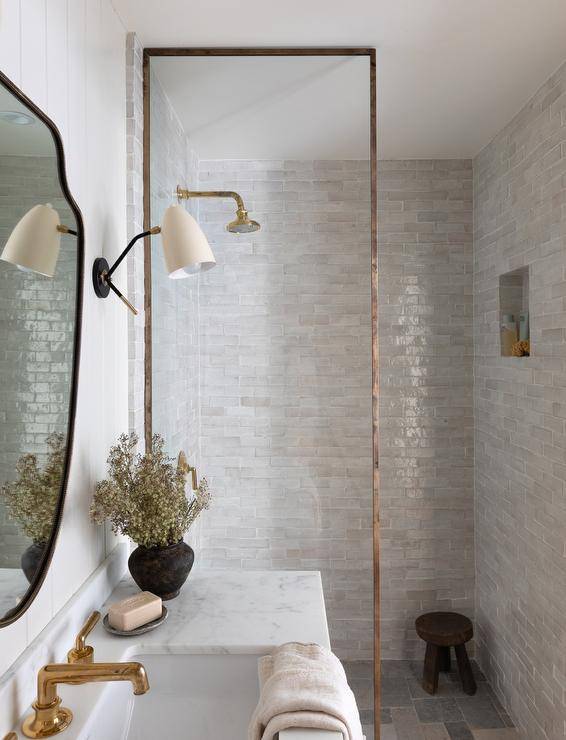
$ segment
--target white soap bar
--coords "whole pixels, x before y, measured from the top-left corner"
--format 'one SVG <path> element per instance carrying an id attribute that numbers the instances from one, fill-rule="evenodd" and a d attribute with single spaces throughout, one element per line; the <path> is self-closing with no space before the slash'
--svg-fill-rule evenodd
<path id="1" fill-rule="evenodd" d="M 111 605 L 108 612 L 108 619 L 110 626 L 118 630 L 125 631 L 130 631 L 160 617 L 162 613 L 162 599 L 148 591 L 144 591 Z"/>

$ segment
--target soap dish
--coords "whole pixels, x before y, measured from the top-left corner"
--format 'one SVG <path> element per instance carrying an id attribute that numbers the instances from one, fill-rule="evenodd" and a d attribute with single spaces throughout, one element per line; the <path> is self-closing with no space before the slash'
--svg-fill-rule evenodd
<path id="1" fill-rule="evenodd" d="M 103 620 L 103 625 L 107 632 L 113 635 L 130 637 L 131 636 L 138 636 L 154 630 L 156 628 L 166 620 L 168 616 L 168 609 L 163 605 L 162 608 L 162 613 L 160 617 L 150 622 L 128 631 L 116 629 L 109 624 L 108 614 L 106 614 Z"/>

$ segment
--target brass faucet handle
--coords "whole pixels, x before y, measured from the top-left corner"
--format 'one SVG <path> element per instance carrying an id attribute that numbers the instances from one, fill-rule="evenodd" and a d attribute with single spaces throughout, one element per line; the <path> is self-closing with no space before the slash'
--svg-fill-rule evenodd
<path id="1" fill-rule="evenodd" d="M 94 648 L 86 644 L 86 638 L 94 628 L 100 619 L 101 613 L 95 610 L 90 616 L 81 629 L 76 638 L 74 647 L 67 654 L 68 663 L 92 663 L 94 656 Z"/>
<path id="2" fill-rule="evenodd" d="M 18 740 L 17 734 L 15 732 L 11 732 L 6 735 L 5 736 L 3 740 Z"/>

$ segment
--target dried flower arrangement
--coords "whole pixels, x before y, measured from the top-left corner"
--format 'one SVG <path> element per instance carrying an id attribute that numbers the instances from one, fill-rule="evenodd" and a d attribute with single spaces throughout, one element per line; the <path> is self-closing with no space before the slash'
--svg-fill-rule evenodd
<path id="1" fill-rule="evenodd" d="M 29 453 L 21 456 L 16 465 L 17 480 L 3 484 L 0 490 L 0 496 L 5 502 L 10 518 L 18 522 L 24 534 L 38 545 L 44 545 L 50 537 L 53 525 L 53 517 L 60 493 L 66 450 L 65 434 L 53 433 L 47 437 L 48 452 L 45 467 L 41 469 L 36 455 Z"/>
<path id="2" fill-rule="evenodd" d="M 108 519 L 115 533 L 126 535 L 140 546 L 147 548 L 165 547 L 180 541 L 185 533 L 204 509 L 209 508 L 210 496 L 206 479 L 203 478 L 194 498 L 189 502 L 185 492 L 185 474 L 165 452 L 163 438 L 157 434 L 153 435 L 151 454 L 137 454 L 138 436 L 134 433 L 121 435 L 116 445 L 111 447 L 108 459 L 109 478 L 98 483 L 90 510 L 92 520 L 99 524 Z"/>

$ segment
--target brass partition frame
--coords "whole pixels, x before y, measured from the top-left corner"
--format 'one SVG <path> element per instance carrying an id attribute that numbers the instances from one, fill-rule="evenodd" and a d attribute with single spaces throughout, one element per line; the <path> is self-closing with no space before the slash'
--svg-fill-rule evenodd
<path id="1" fill-rule="evenodd" d="M 377 295 L 378 285 L 377 260 L 377 106 L 376 83 L 376 49 L 371 47 L 300 47 L 202 48 L 150 47 L 143 50 L 143 66 L 144 129 L 143 133 L 144 229 L 149 229 L 151 224 L 150 196 L 150 62 L 152 57 L 178 57 L 255 56 L 259 57 L 278 56 L 366 56 L 369 60 L 368 92 L 370 104 L 370 130 L 371 224 L 370 229 L 371 249 L 372 371 L 373 486 L 374 616 L 374 686 L 375 740 L 380 738 L 380 583 L 379 556 L 379 470 L 378 411 L 379 396 L 378 311 Z M 144 339 L 145 350 L 144 405 L 145 437 L 146 445 L 151 445 L 152 425 L 152 389 L 151 384 L 152 368 L 151 265 L 151 241 L 146 237 L 144 248 L 144 304 L 145 316 Z"/>

